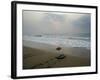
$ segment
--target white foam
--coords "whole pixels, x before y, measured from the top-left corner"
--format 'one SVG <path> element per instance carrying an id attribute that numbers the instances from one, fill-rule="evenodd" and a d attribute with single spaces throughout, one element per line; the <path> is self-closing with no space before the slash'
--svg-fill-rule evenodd
<path id="1" fill-rule="evenodd" d="M 23 40 L 37 42 L 42 43 L 46 43 L 52 45 L 62 46 L 67 47 L 83 47 L 89 49 L 90 49 L 90 42 L 88 41 L 76 39 L 71 38 L 73 39 L 71 39 L 67 38 L 69 39 L 55 38 L 50 38 L 52 37 L 48 38 L 43 36 L 43 37 L 27 36 L 25 36 L 24 35 Z"/>

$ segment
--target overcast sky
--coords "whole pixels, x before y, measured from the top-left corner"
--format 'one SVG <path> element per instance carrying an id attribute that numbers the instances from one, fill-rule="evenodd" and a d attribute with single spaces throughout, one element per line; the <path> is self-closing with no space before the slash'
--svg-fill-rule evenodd
<path id="1" fill-rule="evenodd" d="M 23 35 L 31 35 L 46 34 L 57 34 L 72 33 L 90 33 L 90 14 L 76 13 L 64 13 L 58 12 L 60 13 L 56 12 L 44 12 L 40 11 L 42 12 L 38 11 L 23 11 L 22 20 L 23 18 L 22 22 L 23 28 Z"/>

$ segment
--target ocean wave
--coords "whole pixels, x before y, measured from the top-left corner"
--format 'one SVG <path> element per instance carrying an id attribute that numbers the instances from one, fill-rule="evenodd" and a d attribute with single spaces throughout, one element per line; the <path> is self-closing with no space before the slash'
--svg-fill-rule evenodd
<path id="1" fill-rule="evenodd" d="M 38 42 L 45 43 L 53 45 L 61 46 L 64 47 L 62 46 L 67 47 L 83 47 L 87 49 L 90 49 L 90 41 L 89 40 L 87 41 L 88 38 L 82 37 L 80 37 L 82 39 L 78 39 L 80 38 L 78 37 L 68 38 L 63 39 L 65 38 L 52 37 L 48 37 L 48 38 L 44 36 L 40 37 L 32 36 L 24 36 L 23 39 L 24 40 Z"/>

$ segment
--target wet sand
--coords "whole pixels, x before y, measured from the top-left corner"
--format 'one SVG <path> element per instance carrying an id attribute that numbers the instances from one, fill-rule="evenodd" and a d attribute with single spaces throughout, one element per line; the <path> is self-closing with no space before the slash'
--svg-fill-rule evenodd
<path id="1" fill-rule="evenodd" d="M 86 66 L 90 66 L 90 50 L 89 50 L 85 48 L 77 48 L 79 47 L 72 48 L 68 48 L 64 47 L 66 48 L 63 47 L 61 51 L 59 52 L 55 49 L 51 51 L 49 51 L 41 49 L 26 47 L 24 45 L 23 50 L 23 69 L 33 69 L 46 68 L 50 68 L 65 67 L 75 67 Z M 65 58 L 63 59 L 57 59 L 56 57 L 60 55 L 58 54 L 61 54 L 62 52 L 65 56 Z"/>

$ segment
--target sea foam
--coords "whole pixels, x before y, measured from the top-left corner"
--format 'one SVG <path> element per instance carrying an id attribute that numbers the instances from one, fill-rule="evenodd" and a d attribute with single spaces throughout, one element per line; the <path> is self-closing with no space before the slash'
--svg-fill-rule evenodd
<path id="1" fill-rule="evenodd" d="M 31 41 L 35 42 L 44 43 L 48 44 L 53 45 L 64 47 L 83 47 L 87 49 L 90 49 L 90 41 L 86 39 L 88 39 L 89 38 L 81 37 L 76 37 L 68 38 L 70 37 L 65 38 L 57 37 L 49 37 L 43 36 L 39 37 L 35 36 L 23 36 L 23 40 L 29 41 L 33 42 Z"/>

